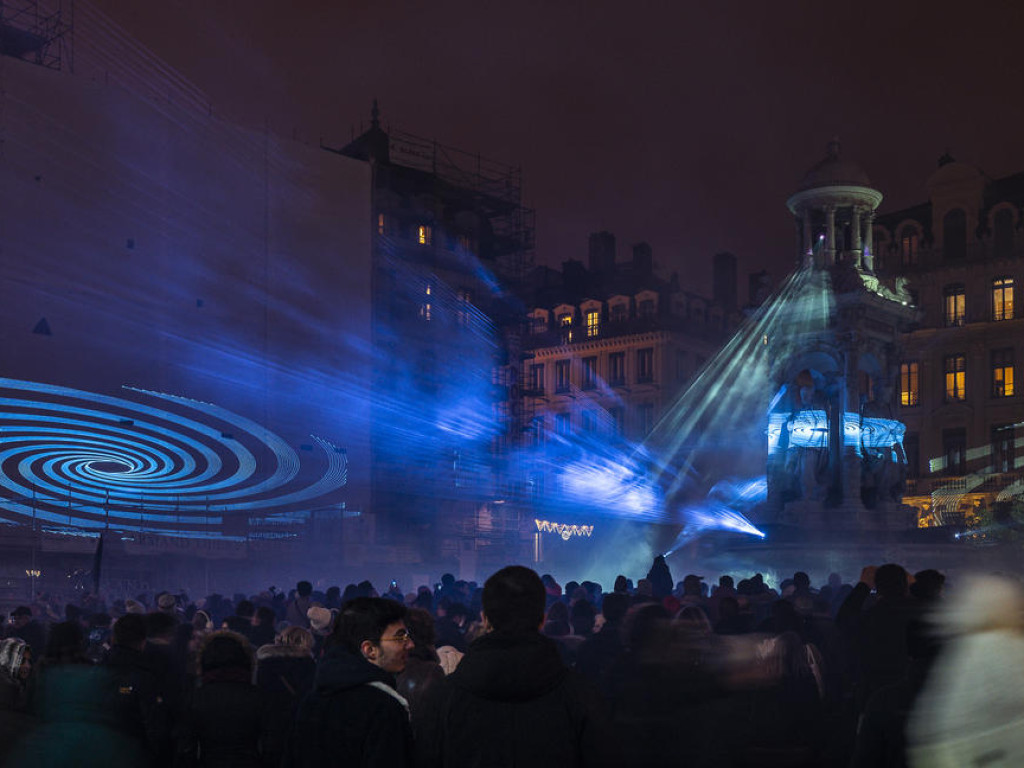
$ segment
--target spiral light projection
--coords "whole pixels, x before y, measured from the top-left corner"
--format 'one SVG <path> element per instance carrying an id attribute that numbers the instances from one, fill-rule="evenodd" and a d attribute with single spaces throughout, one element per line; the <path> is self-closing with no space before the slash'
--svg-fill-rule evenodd
<path id="1" fill-rule="evenodd" d="M 230 515 L 268 515 L 323 501 L 325 496 L 346 485 L 347 459 L 344 450 L 315 435 L 310 439 L 326 453 L 327 467 L 313 483 L 302 477 L 300 457 L 284 440 L 257 423 L 215 405 L 172 395 L 125 387 L 142 398 L 157 400 L 163 407 L 58 386 L 0 378 L 0 517 L 17 523 L 33 519 L 87 530 L 108 527 L 192 536 L 219 536 L 223 518 Z"/>

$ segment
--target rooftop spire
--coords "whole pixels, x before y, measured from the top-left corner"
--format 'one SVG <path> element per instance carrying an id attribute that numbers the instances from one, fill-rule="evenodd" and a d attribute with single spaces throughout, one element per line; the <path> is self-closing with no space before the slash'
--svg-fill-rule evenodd
<path id="1" fill-rule="evenodd" d="M 373 99 L 371 114 L 371 128 L 375 129 L 379 127 L 379 113 L 378 102 L 376 98 Z"/>

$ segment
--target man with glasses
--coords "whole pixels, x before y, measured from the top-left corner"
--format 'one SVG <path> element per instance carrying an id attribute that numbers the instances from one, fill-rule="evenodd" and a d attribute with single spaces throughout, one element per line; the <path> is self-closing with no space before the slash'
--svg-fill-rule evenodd
<path id="1" fill-rule="evenodd" d="M 331 766 L 388 766 L 394 768 L 412 765 L 413 749 L 407 702 L 395 691 L 395 676 L 404 669 L 412 642 L 404 622 L 406 610 L 402 604 L 383 598 L 360 597 L 346 603 L 337 617 L 334 630 L 326 642 L 326 652 L 318 666 L 313 691 L 300 706 L 291 740 L 289 766 L 327 768 Z"/>

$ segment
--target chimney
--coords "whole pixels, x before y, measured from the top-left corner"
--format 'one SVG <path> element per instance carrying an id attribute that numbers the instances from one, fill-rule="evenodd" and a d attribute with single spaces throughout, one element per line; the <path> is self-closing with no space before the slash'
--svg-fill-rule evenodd
<path id="1" fill-rule="evenodd" d="M 609 274 L 615 269 L 616 243 L 615 237 L 611 232 L 603 231 L 590 234 L 589 239 L 589 270 L 595 274 Z"/>
<path id="2" fill-rule="evenodd" d="M 653 274 L 653 254 L 651 246 L 645 242 L 641 242 L 633 246 L 633 251 L 632 262 L 635 273 L 639 275 L 646 276 Z"/>
<path id="3" fill-rule="evenodd" d="M 736 312 L 737 307 L 737 263 L 736 258 L 732 253 L 726 252 L 715 253 L 713 264 L 713 300 L 728 313 Z"/>

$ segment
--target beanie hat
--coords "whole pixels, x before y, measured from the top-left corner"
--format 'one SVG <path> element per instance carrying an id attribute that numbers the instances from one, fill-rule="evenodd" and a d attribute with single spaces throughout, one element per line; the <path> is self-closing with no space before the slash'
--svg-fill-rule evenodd
<path id="1" fill-rule="evenodd" d="M 146 612 L 144 606 L 136 600 L 130 598 L 125 600 L 125 609 L 126 613 L 145 614 Z"/>
<path id="2" fill-rule="evenodd" d="M 330 610 L 319 606 L 311 606 L 307 612 L 307 617 L 313 630 L 321 632 L 329 628 L 332 622 L 333 616 Z"/>
<path id="3" fill-rule="evenodd" d="M 169 593 L 163 593 L 158 599 L 158 607 L 163 610 L 170 610 L 174 608 L 176 604 L 175 596 Z"/>

